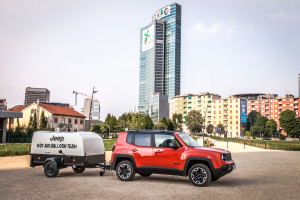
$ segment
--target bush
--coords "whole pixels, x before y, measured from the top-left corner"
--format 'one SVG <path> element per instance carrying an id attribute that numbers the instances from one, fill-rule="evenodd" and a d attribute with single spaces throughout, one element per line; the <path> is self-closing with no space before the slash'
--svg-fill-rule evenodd
<path id="1" fill-rule="evenodd" d="M 285 140 L 286 138 L 287 137 L 282 134 L 279 134 L 278 137 L 280 140 Z"/>

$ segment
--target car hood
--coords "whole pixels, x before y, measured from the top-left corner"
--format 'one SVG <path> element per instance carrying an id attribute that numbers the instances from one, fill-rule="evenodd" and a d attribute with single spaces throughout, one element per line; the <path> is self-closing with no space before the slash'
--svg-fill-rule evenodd
<path id="1" fill-rule="evenodd" d="M 223 149 L 215 148 L 201 147 L 197 147 L 193 149 L 198 150 L 204 151 L 202 150 L 215 152 L 220 153 L 229 153 L 231 152 Z"/>

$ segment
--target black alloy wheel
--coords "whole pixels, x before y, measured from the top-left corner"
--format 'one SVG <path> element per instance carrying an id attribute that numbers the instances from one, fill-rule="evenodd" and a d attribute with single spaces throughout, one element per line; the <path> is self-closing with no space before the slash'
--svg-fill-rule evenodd
<path id="1" fill-rule="evenodd" d="M 211 172 L 209 168 L 206 165 L 202 164 L 194 164 L 190 169 L 188 174 L 189 176 L 190 182 L 194 185 L 199 187 L 203 187 L 206 186 L 210 183 L 211 179 Z"/>
<path id="2" fill-rule="evenodd" d="M 131 162 L 127 160 L 123 160 L 125 161 L 121 161 L 117 166 L 116 170 L 117 178 L 118 176 L 119 180 L 124 181 L 131 181 L 133 179 L 135 175 L 135 171 L 133 167 Z"/>

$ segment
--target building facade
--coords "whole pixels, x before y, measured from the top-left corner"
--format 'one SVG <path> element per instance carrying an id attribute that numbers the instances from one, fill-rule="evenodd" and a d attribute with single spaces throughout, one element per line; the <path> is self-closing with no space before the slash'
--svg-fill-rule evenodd
<path id="1" fill-rule="evenodd" d="M 281 130 L 279 120 L 281 112 L 287 110 L 291 110 L 295 112 L 298 117 L 300 117 L 299 109 L 298 106 L 300 103 L 300 99 L 299 97 L 295 97 L 290 94 L 288 94 L 284 97 L 275 97 L 271 95 L 259 96 L 257 99 L 253 100 L 248 100 L 247 103 L 247 111 L 248 115 L 251 111 L 256 111 L 261 113 L 261 115 L 266 117 L 269 119 L 273 119 L 276 121 L 278 130 Z"/>
<path id="2" fill-rule="evenodd" d="M 35 88 L 27 87 L 25 91 L 25 96 L 24 105 L 27 106 L 33 103 L 36 103 L 38 99 L 40 103 L 49 103 L 50 99 L 50 91 L 48 89 L 44 88 Z"/>
<path id="3" fill-rule="evenodd" d="M 139 102 L 138 109 L 140 113 L 151 115 L 151 103 L 153 106 L 153 97 L 154 93 L 160 93 L 168 96 L 168 102 L 175 96 L 180 94 L 180 86 L 181 38 L 181 7 L 178 3 L 173 3 L 157 11 L 153 16 L 152 22 L 148 25 L 140 30 L 140 67 L 139 90 Z M 157 120 L 156 116 L 151 116 L 152 120 Z"/>
<path id="4" fill-rule="evenodd" d="M 71 132 L 84 131 L 84 122 L 85 116 L 70 108 L 48 104 L 41 103 L 37 104 L 38 103 L 34 103 L 28 106 L 22 106 L 16 107 L 10 112 L 20 112 L 23 114 L 23 118 L 13 119 L 12 123 L 9 123 L 13 126 L 10 128 L 15 128 L 21 126 L 27 127 L 31 119 L 35 116 L 37 117 L 36 119 L 37 123 L 37 127 L 39 127 L 39 124 L 42 113 L 44 112 L 44 115 L 47 120 L 47 124 L 51 131 L 62 131 Z"/>
<path id="5" fill-rule="evenodd" d="M 87 120 L 89 120 L 89 116 L 91 113 L 91 120 L 100 120 L 100 101 L 96 99 L 93 99 L 93 103 L 91 100 L 91 98 L 85 98 L 84 103 L 84 107 L 82 111 L 82 112 L 86 117 Z M 91 105 L 91 101 L 92 102 L 92 108 Z"/>
<path id="6" fill-rule="evenodd" d="M 191 110 L 196 110 L 200 112 L 203 118 L 204 116 L 205 120 L 205 126 L 211 124 L 212 114 L 212 104 L 213 100 L 220 99 L 221 97 L 220 95 L 208 93 L 201 93 L 196 95 L 192 94 L 188 94 L 179 96 L 175 96 L 171 101 L 170 104 L 170 115 L 169 113 L 170 119 L 175 113 L 184 115 L 183 116 L 183 121 L 184 125 L 186 124 L 185 119 L 188 114 Z M 184 130 L 186 129 L 184 126 Z"/>
<path id="7" fill-rule="evenodd" d="M 166 117 L 167 120 L 169 117 L 169 109 L 168 96 L 160 93 L 154 93 L 151 98 L 151 115 L 150 115 L 154 123 L 155 123 L 158 121 L 162 120 L 163 117 Z"/>
<path id="8" fill-rule="evenodd" d="M 212 115 L 211 120 L 214 127 L 217 127 L 221 123 L 224 127 L 226 136 L 232 138 L 234 138 L 244 136 L 245 131 L 247 126 L 247 100 L 231 96 L 227 99 L 214 100 L 212 103 Z"/>

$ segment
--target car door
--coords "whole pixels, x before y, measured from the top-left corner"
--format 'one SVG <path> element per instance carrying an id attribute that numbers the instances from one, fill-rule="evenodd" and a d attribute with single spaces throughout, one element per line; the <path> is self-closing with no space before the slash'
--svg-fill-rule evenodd
<path id="1" fill-rule="evenodd" d="M 184 149 L 177 140 L 173 134 L 169 134 L 157 133 L 154 137 L 154 145 L 153 149 L 154 157 L 154 164 L 155 168 L 171 168 L 178 169 L 182 170 L 184 164 L 182 160 L 181 161 L 181 156 L 184 151 Z M 175 143 L 173 142 L 177 143 L 177 144 L 179 148 L 175 149 L 174 148 L 170 148 L 169 145 L 170 142 Z"/>
<path id="2" fill-rule="evenodd" d="M 152 137 L 150 133 L 135 133 L 133 136 L 133 141 L 131 145 L 129 146 L 128 153 L 129 155 L 133 156 L 134 159 L 137 167 L 154 167 L 153 160 L 153 152 L 152 141 Z"/>

